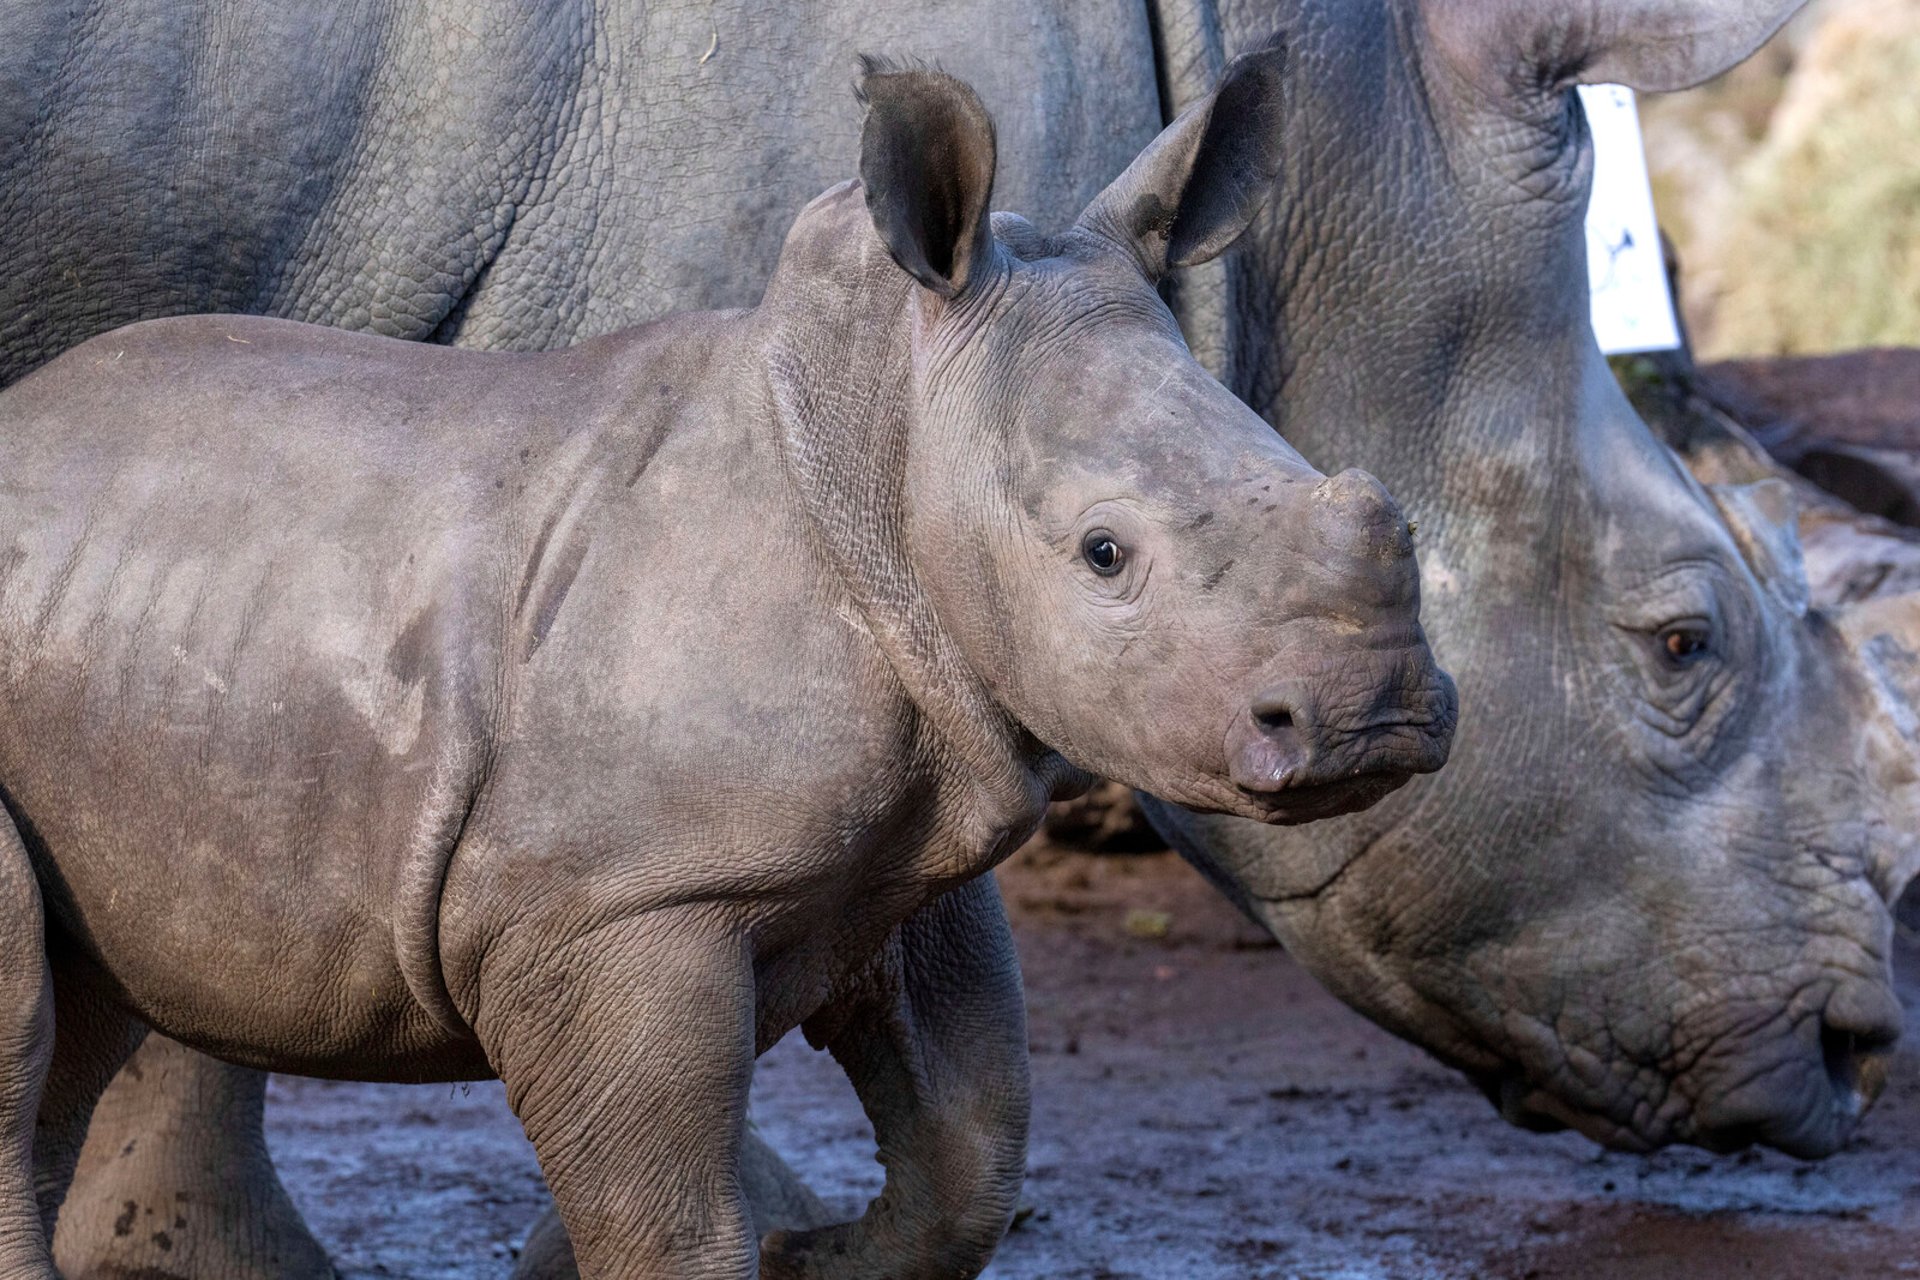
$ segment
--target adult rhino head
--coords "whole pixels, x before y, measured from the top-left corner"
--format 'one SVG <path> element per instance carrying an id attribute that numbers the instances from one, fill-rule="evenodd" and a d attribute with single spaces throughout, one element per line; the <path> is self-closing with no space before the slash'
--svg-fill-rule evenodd
<path id="1" fill-rule="evenodd" d="M 863 437 L 886 407 L 847 402 L 844 369 L 880 367 L 892 329 L 836 325 L 837 301 L 903 269 L 924 287 L 901 294 L 912 339 L 911 384 L 898 390 L 916 423 L 901 471 L 904 554 L 954 652 L 1026 731 L 1074 763 L 1195 807 L 1290 824 L 1356 810 L 1445 761 L 1455 721 L 1455 689 L 1434 662 L 1418 620 L 1419 584 L 1409 525 L 1384 488 L 1362 471 L 1323 477 L 1193 359 L 1155 284 L 1172 267 L 1212 260 L 1243 232 L 1261 207 L 1281 160 L 1272 118 L 1280 100 L 1285 52 L 1275 44 L 1233 60 L 1215 91 L 1166 128 L 1063 234 L 1045 237 L 1017 214 L 988 215 L 996 161 L 993 129 L 973 92 L 947 76 L 868 61 L 860 187 L 843 186 L 813 202 L 794 225 L 764 306 L 786 334 L 769 361 L 785 417 L 832 433 L 793 442 L 795 466 L 824 504 L 816 516 L 862 555 L 885 545 L 881 495 L 860 492 L 856 456 L 883 456 L 897 444 L 884 433 Z M 890 643 L 919 652 L 931 638 L 911 619 Z M 849 580 L 872 579 L 874 565 L 847 563 Z M 871 587 L 883 599 L 901 589 L 888 580 Z"/>
<path id="2" fill-rule="evenodd" d="M 1588 326 L 1583 225 L 1592 151 L 1574 85 L 1604 79 L 1656 91 L 1698 82 L 1743 58 L 1798 7 L 1788 0 L 1591 0 L 1295 0 L 1281 6 L 1301 63 L 1281 129 L 1290 161 L 1274 208 L 1249 238 L 1231 280 L 1240 336 L 1227 344 L 1239 389 L 1311 459 L 1368 465 L 1391 486 L 1419 527 L 1428 627 L 1466 710 L 1451 767 L 1365 814 L 1290 833 L 1151 806 L 1165 834 L 1346 1001 L 1473 1076 L 1511 1121 L 1576 1129 L 1621 1148 L 1687 1142 L 1723 1150 L 1759 1140 L 1806 1157 L 1833 1151 L 1875 1096 L 1900 1017 L 1888 974 L 1889 902 L 1913 867 L 1912 812 L 1892 782 L 1913 776 L 1905 742 L 1867 729 L 1879 692 L 1840 618 L 1808 606 L 1790 509 L 1775 488 L 1703 488 L 1653 438 L 1619 392 Z"/>

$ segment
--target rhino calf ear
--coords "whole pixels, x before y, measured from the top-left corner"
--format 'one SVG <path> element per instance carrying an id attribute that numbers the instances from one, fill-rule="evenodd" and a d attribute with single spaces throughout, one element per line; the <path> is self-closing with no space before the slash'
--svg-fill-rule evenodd
<path id="1" fill-rule="evenodd" d="M 1287 56 L 1283 40 L 1277 36 L 1265 46 L 1235 58 L 1224 71 L 1219 85 L 1170 124 L 1082 214 L 1080 222 L 1131 244 L 1150 277 L 1157 279 L 1171 268 L 1201 263 L 1222 254 L 1248 227 L 1269 198 L 1281 166 L 1281 100 Z"/>
<path id="2" fill-rule="evenodd" d="M 875 58 L 864 57 L 856 93 L 867 109 L 861 137 L 860 174 L 872 223 L 895 262 L 937 295 L 948 299 L 960 294 L 991 252 L 990 205 L 996 163 L 994 124 L 971 87 L 950 75 L 922 68 L 895 68 Z"/>
<path id="3" fill-rule="evenodd" d="M 1744 559 L 1769 595 L 1795 615 L 1804 615 L 1809 606 L 1810 594 L 1797 527 L 1799 500 L 1785 480 L 1768 479 L 1745 485 L 1708 485 L 1708 492 L 1733 535 Z"/>

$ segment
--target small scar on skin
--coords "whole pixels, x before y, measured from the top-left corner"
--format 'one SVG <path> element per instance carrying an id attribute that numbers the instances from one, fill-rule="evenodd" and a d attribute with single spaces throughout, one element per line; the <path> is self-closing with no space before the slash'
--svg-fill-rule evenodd
<path id="1" fill-rule="evenodd" d="M 1211 523 L 1215 517 L 1215 511 L 1208 510 L 1193 518 L 1188 524 L 1188 529 L 1197 529 L 1202 528 Z"/>
<path id="2" fill-rule="evenodd" d="M 227 333 L 226 337 L 229 342 L 245 345 L 251 345 L 250 340 L 243 339 Z"/>
<path id="3" fill-rule="evenodd" d="M 1205 578 L 1202 583 L 1202 591 L 1212 591 L 1234 566 L 1236 561 L 1230 559 Z"/>
<path id="4" fill-rule="evenodd" d="M 662 383 L 658 384 L 658 394 L 665 396 L 670 394 L 672 389 L 669 383 Z"/>

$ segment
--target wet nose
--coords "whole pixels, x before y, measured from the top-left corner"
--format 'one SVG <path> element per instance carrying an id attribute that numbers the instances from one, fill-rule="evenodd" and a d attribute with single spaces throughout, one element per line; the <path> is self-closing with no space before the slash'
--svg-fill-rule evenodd
<path id="1" fill-rule="evenodd" d="M 1381 795 L 1416 774 L 1434 771 L 1445 763 L 1451 738 L 1454 708 L 1452 684 L 1423 651 L 1415 655 L 1398 654 L 1386 662 L 1355 663 L 1341 670 L 1338 679 L 1286 681 L 1259 693 L 1229 728 L 1226 743 L 1230 780 L 1246 791 L 1263 794 L 1334 785 L 1359 786 Z"/>

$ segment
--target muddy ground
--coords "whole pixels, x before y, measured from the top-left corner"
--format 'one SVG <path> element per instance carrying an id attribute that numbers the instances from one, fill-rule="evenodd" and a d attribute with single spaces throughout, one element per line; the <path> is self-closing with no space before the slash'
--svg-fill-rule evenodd
<path id="1" fill-rule="evenodd" d="M 1920 1274 L 1920 1051 L 1903 1051 L 1886 1097 L 1848 1151 L 1817 1165 L 1759 1152 L 1724 1158 L 1681 1149 L 1647 1158 L 1605 1154 L 1574 1136 L 1537 1137 L 1504 1127 L 1468 1084 L 1342 1007 L 1169 855 L 1096 859 L 1039 848 L 1025 851 L 1001 873 L 1025 962 L 1031 1001 L 1036 1105 L 1026 1215 L 988 1274 L 998 1280 L 1263 1280 L 1270 1277 L 1521 1280 L 1764 1277 L 1828 1280 Z M 497 1086 L 387 1087 L 277 1079 L 269 1120 L 273 1145 L 290 1190 L 349 1277 L 501 1277 L 543 1198 L 538 1172 Z M 863 1119 L 831 1061 L 790 1040 L 762 1061 L 753 1119 L 823 1193 L 853 1212 L 879 1185 Z M 1920 1004 L 1920 950 L 1901 955 L 1908 1005 Z"/>

